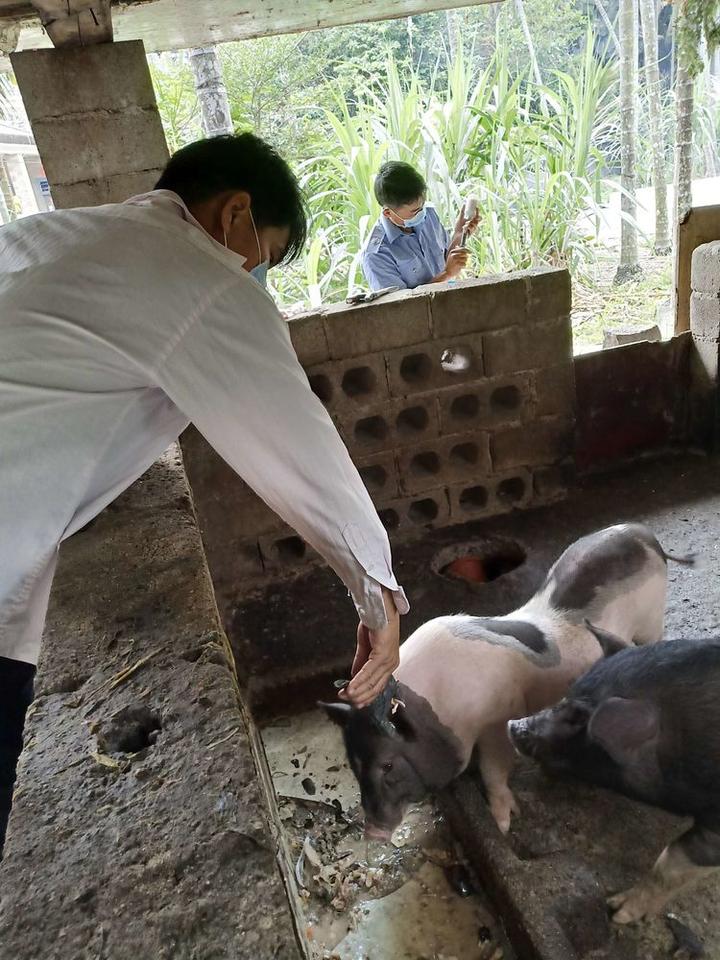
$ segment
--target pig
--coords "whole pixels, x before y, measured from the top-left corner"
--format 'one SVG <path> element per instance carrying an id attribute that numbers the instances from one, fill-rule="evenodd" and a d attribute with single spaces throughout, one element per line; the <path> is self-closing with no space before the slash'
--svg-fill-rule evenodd
<path id="1" fill-rule="evenodd" d="M 629 647 L 599 661 L 571 687 L 568 693 L 557 705 L 531 716 L 510 721 L 508 728 L 515 749 L 539 762 L 549 772 L 570 774 L 584 781 L 610 789 L 694 820 L 693 825 L 663 850 L 650 873 L 635 886 L 608 899 L 617 923 L 628 923 L 656 914 L 683 888 L 720 866 L 720 640 L 674 640 L 645 648 Z"/>
<path id="2" fill-rule="evenodd" d="M 425 623 L 402 644 L 393 703 L 383 724 L 378 724 L 370 708 L 359 710 L 343 703 L 321 704 L 331 718 L 342 727 L 349 762 L 359 783 L 368 837 L 387 840 L 401 822 L 408 805 L 446 786 L 477 757 L 490 808 L 501 831 L 507 832 L 517 805 L 507 782 L 515 756 L 506 728 L 509 719 L 525 716 L 560 700 L 571 684 L 603 654 L 602 642 L 585 626 L 586 617 L 614 635 L 606 643 L 652 643 L 662 638 L 667 578 L 667 559 L 690 563 L 692 558 L 673 558 L 666 554 L 650 530 L 638 524 L 622 524 L 602 530 L 572 543 L 552 567 L 539 591 L 523 606 L 506 616 L 494 618 L 460 615 L 440 617 Z"/>

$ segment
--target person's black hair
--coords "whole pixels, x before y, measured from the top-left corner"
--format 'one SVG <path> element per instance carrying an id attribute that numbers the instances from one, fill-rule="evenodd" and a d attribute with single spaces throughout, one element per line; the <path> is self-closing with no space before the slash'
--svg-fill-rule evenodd
<path id="1" fill-rule="evenodd" d="M 301 254 L 307 235 L 307 216 L 304 196 L 296 178 L 286 161 L 265 141 L 251 133 L 245 132 L 235 135 L 223 135 L 197 141 L 182 148 L 172 156 L 155 187 L 176 192 L 188 206 L 204 202 L 227 191 L 245 191 L 250 195 L 252 214 L 257 227 L 265 226 L 288 227 L 290 234 L 284 258 L 285 263 Z"/>
<path id="2" fill-rule="evenodd" d="M 420 173 L 407 163 L 399 161 L 389 161 L 382 165 L 375 179 L 374 190 L 377 201 L 383 206 L 392 207 L 398 207 L 418 199 L 426 193 L 427 185 Z"/>

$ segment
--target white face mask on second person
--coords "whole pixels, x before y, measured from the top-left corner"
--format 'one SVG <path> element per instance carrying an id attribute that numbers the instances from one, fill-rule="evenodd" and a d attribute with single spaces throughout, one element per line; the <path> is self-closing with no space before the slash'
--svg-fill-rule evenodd
<path id="1" fill-rule="evenodd" d="M 267 274 L 269 267 L 269 260 L 265 259 L 259 263 L 249 271 L 250 275 L 263 287 L 267 287 Z M 259 241 L 259 238 L 252 212 L 252 210 L 249 210 L 251 221 L 255 235 L 258 249 L 258 257 L 262 258 L 262 252 Z M 224 244 L 225 248 L 228 249 L 227 238 L 227 234 L 223 230 Z"/>

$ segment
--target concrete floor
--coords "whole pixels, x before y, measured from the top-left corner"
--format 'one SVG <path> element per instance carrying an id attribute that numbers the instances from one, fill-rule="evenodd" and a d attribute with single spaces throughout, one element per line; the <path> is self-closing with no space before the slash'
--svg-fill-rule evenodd
<path id="1" fill-rule="evenodd" d="M 720 510 L 720 477 L 718 460 L 684 456 L 661 461 L 638 463 L 617 474 L 586 478 L 562 504 L 432 533 L 422 542 L 395 549 L 395 567 L 414 607 L 404 622 L 405 635 L 431 616 L 458 611 L 487 615 L 507 613 L 531 595 L 560 551 L 577 537 L 608 524 L 630 519 L 648 522 L 668 551 L 696 552 L 700 563 L 694 570 L 670 565 L 666 636 L 710 637 L 720 634 L 720 576 L 717 560 Z M 675 943 L 663 918 L 618 932 L 606 920 L 604 897 L 638 878 L 682 825 L 674 818 L 624 799 L 584 787 L 547 781 L 534 768 L 520 767 L 516 787 L 525 815 L 514 824 L 508 843 L 477 808 L 477 783 L 461 782 L 451 801 L 453 826 L 464 841 L 473 863 L 483 871 L 483 883 L 504 911 L 533 917 L 532 931 L 519 934 L 519 959 L 657 960 L 674 955 Z M 439 553 L 462 543 L 485 545 L 509 539 L 521 545 L 528 559 L 515 570 L 492 582 L 480 585 L 449 579 L 433 571 Z M 332 696 L 326 681 L 339 666 L 323 670 L 323 664 L 339 664 L 350 647 L 343 623 L 326 616 L 339 603 L 328 573 L 315 571 L 290 587 L 294 597 L 324 596 L 325 623 L 338 621 L 341 629 L 320 634 L 326 656 L 311 664 L 320 681 L 296 683 L 293 701 L 299 709 L 305 697 Z M 720 897 L 717 880 L 710 880 L 672 905 L 682 920 L 704 939 L 708 957 L 720 957 Z M 511 888 L 496 896 L 512 875 Z"/>

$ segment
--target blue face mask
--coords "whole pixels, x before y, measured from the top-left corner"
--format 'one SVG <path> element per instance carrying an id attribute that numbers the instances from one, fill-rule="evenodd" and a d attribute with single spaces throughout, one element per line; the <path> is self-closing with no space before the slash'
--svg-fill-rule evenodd
<path id="1" fill-rule="evenodd" d="M 267 287 L 267 274 L 269 267 L 269 261 L 265 260 L 249 271 L 250 275 L 260 283 L 263 287 Z"/>
<path id="2" fill-rule="evenodd" d="M 265 288 L 267 287 L 267 274 L 270 265 L 268 259 L 265 259 L 248 272 L 250 275 Z M 251 222 L 255 234 L 259 257 L 262 257 L 262 252 L 257 231 L 255 224 L 253 215 L 250 209 Z M 227 236 L 224 231 L 224 246 L 228 250 Z"/>
<path id="3" fill-rule="evenodd" d="M 404 221 L 405 228 L 411 228 L 419 226 L 425 220 L 426 214 L 426 208 L 424 205 L 420 210 L 415 216 L 410 219 Z"/>
<path id="4" fill-rule="evenodd" d="M 406 228 L 413 228 L 419 226 L 425 219 L 427 211 L 426 206 L 423 206 L 414 217 L 400 222 L 399 226 Z M 397 217 L 400 221 L 401 218 Z"/>

